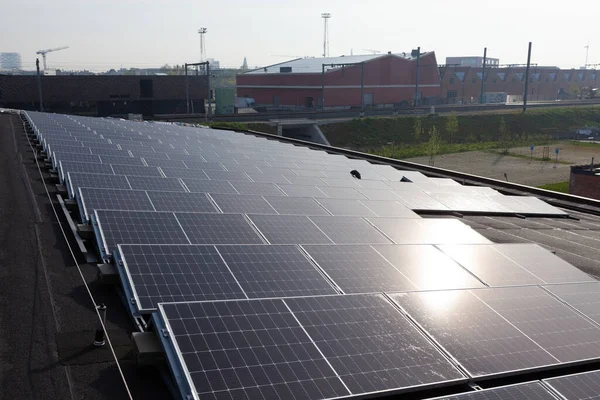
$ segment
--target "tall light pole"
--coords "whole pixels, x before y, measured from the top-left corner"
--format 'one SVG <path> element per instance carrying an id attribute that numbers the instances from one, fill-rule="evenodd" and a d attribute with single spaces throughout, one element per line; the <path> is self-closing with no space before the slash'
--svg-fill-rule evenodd
<path id="1" fill-rule="evenodd" d="M 207 32 L 207 28 L 200 28 L 199 30 L 198 28 L 198 33 L 200 36 L 200 62 L 204 62 L 206 57 L 205 46 L 205 41 L 204 39 Z"/>
<path id="2" fill-rule="evenodd" d="M 328 25 L 328 21 L 331 17 L 331 13 L 322 13 L 321 16 L 324 21 L 324 30 L 323 57 L 328 57 L 329 55 L 329 38 Z"/>

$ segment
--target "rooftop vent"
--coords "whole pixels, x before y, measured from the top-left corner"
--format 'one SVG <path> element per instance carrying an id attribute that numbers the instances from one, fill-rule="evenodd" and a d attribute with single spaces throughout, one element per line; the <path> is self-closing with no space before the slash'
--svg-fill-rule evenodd
<path id="1" fill-rule="evenodd" d="M 292 67 L 288 67 L 290 66 L 286 67 L 280 67 L 280 73 L 291 73 L 292 71 Z"/>

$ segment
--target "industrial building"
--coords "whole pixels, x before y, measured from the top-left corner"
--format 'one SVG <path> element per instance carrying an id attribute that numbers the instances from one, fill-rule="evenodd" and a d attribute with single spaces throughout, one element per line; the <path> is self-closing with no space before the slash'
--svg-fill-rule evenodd
<path id="1" fill-rule="evenodd" d="M 328 109 L 357 107 L 361 106 L 361 92 L 365 107 L 408 106 L 413 104 L 416 92 L 419 104 L 434 104 L 439 96 L 440 80 L 435 52 L 422 53 L 418 61 L 419 65 L 419 85 L 416 91 L 417 72 L 417 57 L 414 53 L 391 54 L 393 53 L 319 58 L 302 58 L 249 71 L 237 76 L 237 93 L 239 97 L 253 98 L 257 106 L 309 109 L 321 108 Z"/>
<path id="2" fill-rule="evenodd" d="M 96 76 L 42 76 L 41 82 L 44 110 L 50 112 L 103 116 L 137 114 L 148 116 L 159 114 L 179 114 L 186 113 L 186 76 Z M 0 75 L 0 107 L 28 110 L 39 110 L 39 94 L 36 76 L 12 75 Z M 187 80 L 189 89 L 190 109 L 197 113 L 203 113 L 205 100 L 208 95 L 207 80 L 205 76 L 189 76 Z"/>
<path id="3" fill-rule="evenodd" d="M 600 165 L 594 164 L 592 159 L 592 163 L 588 165 L 571 166 L 569 186 L 569 194 L 591 198 L 600 200 Z"/>
<path id="4" fill-rule="evenodd" d="M 483 74 L 485 73 L 484 93 L 502 93 L 516 101 L 521 101 L 525 88 L 526 66 L 488 67 L 486 62 L 485 72 L 483 68 L 477 68 L 447 65 L 439 68 L 441 81 L 440 93 L 441 103 L 454 104 L 461 104 L 478 103 L 481 94 Z M 564 70 L 554 67 L 534 66 L 530 68 L 528 91 L 528 100 L 533 101 L 546 101 L 563 100 L 567 98 L 576 98 L 583 87 L 598 87 L 598 74 L 596 70 L 588 69 L 574 70 L 576 69 Z"/>

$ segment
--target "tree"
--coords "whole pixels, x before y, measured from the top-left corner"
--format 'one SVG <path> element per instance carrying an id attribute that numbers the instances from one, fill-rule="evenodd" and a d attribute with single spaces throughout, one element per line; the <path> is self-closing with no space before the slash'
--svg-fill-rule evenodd
<path id="1" fill-rule="evenodd" d="M 446 119 L 446 125 L 447 141 L 450 142 L 457 136 L 459 129 L 459 122 L 456 113 L 452 112 Z"/>
<path id="2" fill-rule="evenodd" d="M 433 166 L 434 164 L 435 156 L 439 153 L 441 141 L 441 136 L 436 127 L 434 125 L 429 131 L 429 139 L 427 143 L 427 148 L 428 154 L 430 158 L 429 161 L 429 165 Z"/>
<path id="3" fill-rule="evenodd" d="M 502 154 L 508 154 L 509 151 L 512 144 L 512 135 L 509 127 L 507 126 L 503 117 L 501 117 L 499 124 L 499 135 L 500 139 L 499 141 L 500 147 L 502 151 Z"/>
<path id="4" fill-rule="evenodd" d="M 416 117 L 414 123 L 413 135 L 414 135 L 415 142 L 420 142 L 420 140 L 423 134 L 423 131 L 422 118 L 418 117 Z"/>

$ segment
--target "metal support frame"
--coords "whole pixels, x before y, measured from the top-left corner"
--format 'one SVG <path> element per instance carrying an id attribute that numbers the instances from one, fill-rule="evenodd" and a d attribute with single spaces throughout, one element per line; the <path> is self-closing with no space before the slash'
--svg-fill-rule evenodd
<path id="1" fill-rule="evenodd" d="M 528 49 L 527 68 L 526 66 L 525 81 L 523 99 L 523 112 L 526 112 L 527 104 L 528 89 L 529 79 L 529 74 L 531 63 L 531 58 L 532 42 L 529 42 Z"/>
<path id="2" fill-rule="evenodd" d="M 415 88 L 414 108 L 415 106 L 416 108 L 419 104 L 419 85 L 420 65 L 420 56 L 421 54 L 420 45 L 417 49 L 416 71 Z"/>
<path id="3" fill-rule="evenodd" d="M 325 67 L 340 67 L 361 65 L 361 102 L 360 100 L 361 108 L 361 113 L 364 113 L 364 66 L 365 62 L 358 62 L 354 63 L 342 63 L 322 64 L 322 69 L 321 78 L 322 76 L 321 85 L 321 108 L 322 112 L 324 110 L 325 102 Z"/>
<path id="4" fill-rule="evenodd" d="M 484 102 L 485 82 L 485 68 L 487 60 L 487 48 L 488 47 L 484 48 L 484 52 L 482 68 L 482 74 L 481 81 L 482 79 L 481 86 L 481 90 L 479 102 L 481 104 L 485 103 Z"/>
<path id="5" fill-rule="evenodd" d="M 43 103 L 43 98 L 41 80 L 40 70 L 39 63 L 39 58 L 36 58 L 36 62 L 37 80 L 39 98 L 40 108 L 40 112 L 44 112 Z M 44 55 L 44 61 L 45 59 L 45 53 Z"/>
<path id="6" fill-rule="evenodd" d="M 210 89 L 210 70 L 209 61 L 194 63 L 185 63 L 184 66 L 185 72 L 186 102 L 186 113 L 190 115 L 190 103 L 189 86 L 188 71 L 188 67 L 195 66 L 199 67 L 200 66 L 205 65 L 206 76 L 207 80 L 207 108 L 205 111 L 205 120 L 208 121 L 211 119 L 212 115 Z M 193 107 L 193 103 L 191 103 L 191 113 L 194 113 Z"/>

